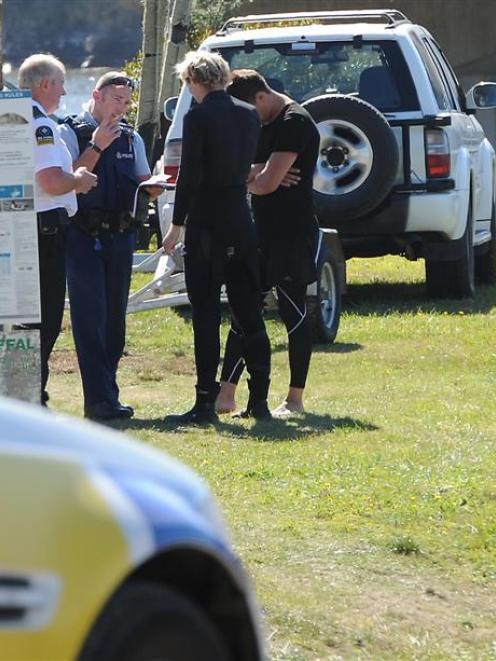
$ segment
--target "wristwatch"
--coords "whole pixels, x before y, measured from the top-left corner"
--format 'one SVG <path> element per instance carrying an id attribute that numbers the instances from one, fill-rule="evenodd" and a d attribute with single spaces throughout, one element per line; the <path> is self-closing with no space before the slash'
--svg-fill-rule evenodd
<path id="1" fill-rule="evenodd" d="M 101 148 L 96 145 L 93 141 L 89 141 L 88 146 L 100 155 L 103 151 Z"/>

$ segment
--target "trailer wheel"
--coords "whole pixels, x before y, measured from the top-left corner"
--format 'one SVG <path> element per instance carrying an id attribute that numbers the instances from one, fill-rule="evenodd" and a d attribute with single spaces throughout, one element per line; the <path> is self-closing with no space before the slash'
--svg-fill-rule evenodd
<path id="1" fill-rule="evenodd" d="M 328 344 L 334 342 L 339 328 L 341 311 L 340 271 L 338 260 L 324 241 L 321 247 L 317 264 L 317 295 L 307 295 L 307 309 L 311 325 L 314 344 Z"/>

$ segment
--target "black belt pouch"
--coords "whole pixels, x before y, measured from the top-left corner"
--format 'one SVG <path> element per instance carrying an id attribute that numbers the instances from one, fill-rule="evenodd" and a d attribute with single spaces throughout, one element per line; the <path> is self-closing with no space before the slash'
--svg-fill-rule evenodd
<path id="1" fill-rule="evenodd" d="M 68 221 L 68 215 L 66 209 L 61 208 L 50 210 L 37 213 L 38 228 L 40 235 L 53 235 L 63 228 Z"/>

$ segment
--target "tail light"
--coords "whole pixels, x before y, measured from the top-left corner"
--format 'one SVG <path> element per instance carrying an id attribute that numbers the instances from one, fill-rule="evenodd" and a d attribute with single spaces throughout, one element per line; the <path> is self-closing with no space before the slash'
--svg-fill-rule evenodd
<path id="1" fill-rule="evenodd" d="M 164 174 L 171 176 L 169 177 L 168 183 L 172 184 L 176 183 L 180 165 L 182 150 L 182 139 L 173 139 L 165 142 L 164 155 Z"/>
<path id="2" fill-rule="evenodd" d="M 448 136 L 442 129 L 426 129 L 425 133 L 426 153 L 426 173 L 428 178 L 444 178 L 449 177 L 450 171 L 450 154 Z"/>

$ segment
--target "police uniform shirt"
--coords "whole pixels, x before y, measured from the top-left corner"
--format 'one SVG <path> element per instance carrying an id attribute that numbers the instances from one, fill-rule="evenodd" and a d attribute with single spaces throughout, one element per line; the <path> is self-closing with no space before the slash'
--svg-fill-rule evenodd
<path id="1" fill-rule="evenodd" d="M 142 137 L 135 131 L 133 131 L 133 146 L 135 157 L 135 177 L 150 177 L 150 170 L 146 154 L 145 146 Z M 59 127 L 62 138 L 66 145 L 74 161 L 78 159 L 80 155 L 79 147 L 76 133 L 73 130 L 68 124 L 63 124 Z M 82 116 L 82 121 L 96 129 L 99 123 L 87 109 Z"/>
<path id="2" fill-rule="evenodd" d="M 33 121 L 34 131 L 34 166 L 35 174 L 48 168 L 57 167 L 68 173 L 73 173 L 72 160 L 70 152 L 61 138 L 57 124 L 48 116 L 42 106 L 33 100 L 33 107 L 34 117 Z M 50 195 L 39 185 L 35 177 L 35 211 L 40 212 L 47 211 L 57 208 L 65 208 L 69 216 L 73 216 L 77 210 L 77 201 L 75 192 L 71 191 L 60 195 Z"/>

